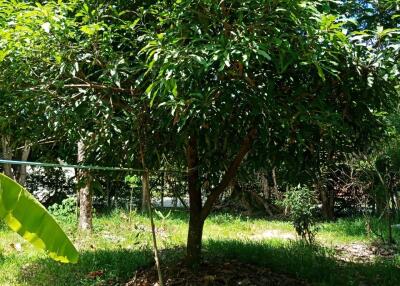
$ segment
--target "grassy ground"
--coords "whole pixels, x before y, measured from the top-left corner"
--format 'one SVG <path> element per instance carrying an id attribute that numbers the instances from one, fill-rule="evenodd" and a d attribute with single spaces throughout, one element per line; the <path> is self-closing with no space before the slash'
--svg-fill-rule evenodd
<path id="1" fill-rule="evenodd" d="M 400 252 L 392 259 L 361 264 L 344 262 L 336 260 L 331 245 L 355 243 L 371 243 L 373 238 L 366 236 L 364 222 L 360 219 L 340 220 L 334 223 L 325 223 L 321 225 L 317 238 L 319 246 L 310 247 L 298 241 L 285 239 L 296 236 L 289 222 L 267 220 L 234 216 L 227 214 L 218 214 L 209 218 L 206 223 L 204 233 L 204 253 L 206 259 L 217 259 L 232 258 L 247 262 L 266 266 L 272 269 L 305 279 L 316 285 L 400 285 Z M 73 217 L 61 219 L 61 224 L 68 233 L 81 253 L 80 263 L 73 265 L 62 265 L 47 258 L 45 254 L 34 249 L 19 237 L 0 225 L 0 285 L 120 285 L 129 280 L 138 268 L 150 266 L 152 262 L 151 241 L 149 222 L 146 217 L 136 214 L 127 215 L 123 212 L 116 212 L 95 218 L 94 222 L 95 232 L 90 236 L 77 233 Z M 167 264 L 183 257 L 187 231 L 187 213 L 175 211 L 165 218 L 157 216 L 156 221 L 159 243 L 162 250 L 162 261 Z M 400 242 L 400 233 L 395 232 L 396 239 Z"/>

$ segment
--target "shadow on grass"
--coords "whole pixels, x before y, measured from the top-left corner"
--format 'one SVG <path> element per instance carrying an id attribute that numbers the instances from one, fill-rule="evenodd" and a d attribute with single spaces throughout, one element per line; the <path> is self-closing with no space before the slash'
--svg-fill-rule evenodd
<path id="1" fill-rule="evenodd" d="M 134 274 L 137 269 L 144 267 L 149 267 L 153 264 L 151 250 L 130 250 L 123 249 L 119 250 L 99 250 L 84 252 L 80 254 L 80 260 L 76 265 L 58 263 L 50 259 L 43 259 L 37 260 L 23 267 L 20 272 L 19 282 L 24 285 L 58 286 L 85 285 L 124 285 Z"/>
<path id="2" fill-rule="evenodd" d="M 211 261 L 237 260 L 241 262 L 267 267 L 276 272 L 286 274 L 293 277 L 308 281 L 315 285 L 400 285 L 400 260 L 380 262 L 365 264 L 350 263 L 339 261 L 333 257 L 332 250 L 319 246 L 311 246 L 298 242 L 284 242 L 277 240 L 266 240 L 257 242 L 230 240 L 205 240 L 204 245 L 204 258 Z M 66 265 L 57 263 L 49 259 L 37 260 L 26 265 L 20 271 L 19 280 L 21 284 L 26 285 L 58 286 L 71 285 L 123 285 L 134 276 L 135 271 L 141 268 L 150 267 L 153 263 L 151 250 L 95 250 L 82 253 L 79 264 L 73 265 Z M 183 248 L 162 250 L 162 264 L 167 265 L 179 261 L 183 256 Z"/>
<path id="3" fill-rule="evenodd" d="M 400 261 L 389 261 L 366 264 L 347 263 L 334 258 L 332 250 L 319 246 L 310 246 L 300 242 L 292 242 L 284 243 L 272 240 L 260 242 L 222 241 L 213 241 L 211 240 L 206 242 L 205 246 L 206 250 L 206 256 L 210 259 L 236 259 L 243 262 L 268 267 L 275 271 L 288 274 L 295 277 L 303 279 L 317 285 L 400 285 Z"/>
<path id="4" fill-rule="evenodd" d="M 2 265 L 5 261 L 6 258 L 5 257 L 2 252 L 4 251 L 0 248 L 0 265 Z"/>

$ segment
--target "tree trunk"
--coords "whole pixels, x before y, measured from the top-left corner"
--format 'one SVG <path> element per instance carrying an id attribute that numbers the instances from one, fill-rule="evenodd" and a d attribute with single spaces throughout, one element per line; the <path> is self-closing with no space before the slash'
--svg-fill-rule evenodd
<path id="1" fill-rule="evenodd" d="M 18 181 L 22 186 L 25 185 L 27 174 L 27 166 L 25 165 L 20 165 L 19 168 L 18 173 L 18 177 L 17 179 Z M 29 141 L 25 141 L 24 147 L 22 151 L 21 157 L 21 161 L 27 161 L 29 157 L 31 148 L 30 146 L 30 142 Z"/>
<path id="2" fill-rule="evenodd" d="M 271 198 L 271 190 L 269 186 L 269 183 L 268 178 L 263 174 L 265 173 L 261 173 L 260 176 L 260 178 L 262 189 L 263 194 L 265 199 L 269 201 Z"/>
<path id="3" fill-rule="evenodd" d="M 164 172 L 162 176 L 162 181 L 161 196 L 160 206 L 163 208 L 164 206 L 164 194 L 165 190 L 164 190 L 166 185 L 165 182 L 166 173 Z"/>
<path id="4" fill-rule="evenodd" d="M 196 137 L 193 134 L 189 139 L 186 157 L 187 157 L 188 173 L 188 184 L 190 207 L 189 205 L 190 214 L 188 235 L 187 244 L 186 263 L 191 266 L 195 265 L 200 263 L 201 257 L 202 236 L 204 221 L 201 216 L 202 208 L 201 188 L 200 187 L 198 165 L 198 154 Z"/>
<path id="5" fill-rule="evenodd" d="M 250 150 L 257 133 L 255 129 L 251 129 L 243 141 L 238 152 L 223 176 L 221 182 L 211 192 L 203 206 L 202 207 L 201 184 L 199 176 L 199 162 L 197 145 L 197 141 L 194 135 L 190 136 L 186 152 L 186 156 L 188 168 L 188 184 L 190 207 L 190 213 L 188 239 L 187 246 L 186 261 L 188 265 L 192 266 L 200 263 L 201 255 L 202 237 L 204 222 L 210 213 L 214 205 L 221 195 L 228 187 L 236 175 L 239 167 L 245 156 Z"/>
<path id="6" fill-rule="evenodd" d="M 250 195 L 250 197 L 253 197 L 256 202 L 262 206 L 263 206 L 266 212 L 269 216 L 273 216 L 273 213 L 267 201 L 255 192 L 251 190 L 248 191 L 248 192 Z"/>
<path id="7" fill-rule="evenodd" d="M 327 220 L 333 220 L 334 218 L 334 195 L 332 191 L 322 187 L 321 192 L 322 212 L 323 218 Z"/>
<path id="8" fill-rule="evenodd" d="M 80 200 L 79 201 L 80 205 L 79 218 L 79 229 L 81 230 L 88 231 L 92 231 L 93 227 L 92 220 L 92 200 L 91 183 L 91 179 L 89 174 L 85 171 L 86 172 L 82 172 L 82 178 L 87 181 L 85 181 L 85 185 L 80 188 L 79 193 Z"/>
<path id="9" fill-rule="evenodd" d="M 149 174 L 147 170 L 145 170 L 142 175 L 142 202 L 141 211 L 144 213 L 149 213 L 149 210 L 147 201 L 150 200 L 150 191 L 148 185 L 149 187 Z"/>
<path id="10" fill-rule="evenodd" d="M 12 160 L 12 149 L 10 146 L 10 142 L 11 140 L 9 136 L 2 136 L 1 139 L 2 147 L 2 151 L 3 159 L 8 160 Z M 3 166 L 4 174 L 9 177 L 13 179 L 14 179 L 12 168 L 11 164 L 3 164 Z"/>
<path id="11" fill-rule="evenodd" d="M 276 169 L 274 166 L 272 169 L 273 188 L 275 195 L 275 196 L 278 200 L 282 200 L 283 198 L 282 194 L 280 193 L 279 192 L 277 181 L 276 174 Z"/>
<path id="12" fill-rule="evenodd" d="M 238 152 L 223 176 L 221 182 L 217 186 L 217 187 L 212 190 L 206 201 L 202 210 L 202 218 L 205 219 L 210 213 L 214 204 L 218 200 L 220 196 L 229 186 L 232 182 L 235 177 L 240 166 L 245 157 L 251 149 L 253 142 L 256 137 L 257 133 L 256 129 L 251 129 L 244 139 L 242 143 Z"/>
<path id="13" fill-rule="evenodd" d="M 188 233 L 187 248 L 186 263 L 191 266 L 197 265 L 200 263 L 201 259 L 202 239 L 204 222 L 201 218 L 201 212 L 198 213 L 191 209 L 190 212 L 189 228 Z"/>
<path id="14" fill-rule="evenodd" d="M 149 214 L 151 206 L 151 202 L 149 182 L 149 173 L 147 169 L 146 158 L 145 159 L 146 149 L 146 134 L 144 128 L 142 127 L 137 130 L 138 134 L 139 142 L 139 148 L 141 164 L 143 169 L 143 173 L 141 178 L 142 180 L 142 199 L 141 210 L 144 214 L 145 213 Z M 146 124 L 145 117 L 141 117 L 141 126 L 145 126 Z"/>
<path id="15" fill-rule="evenodd" d="M 142 200 L 141 211 L 144 213 L 148 213 L 150 212 L 151 202 L 150 194 L 149 179 L 149 172 L 148 172 L 146 163 L 145 158 L 145 148 L 146 148 L 145 144 L 146 144 L 144 139 L 141 134 L 138 130 L 139 135 L 140 155 L 141 162 L 143 170 L 144 170 L 141 178 L 142 180 Z"/>
<path id="16" fill-rule="evenodd" d="M 89 170 L 79 170 L 78 174 L 79 196 L 79 229 L 85 231 L 92 231 L 93 227 L 92 220 L 92 192 L 91 187 L 92 179 Z M 81 163 L 85 161 L 85 146 L 83 142 L 79 140 L 78 145 L 78 163 Z"/>

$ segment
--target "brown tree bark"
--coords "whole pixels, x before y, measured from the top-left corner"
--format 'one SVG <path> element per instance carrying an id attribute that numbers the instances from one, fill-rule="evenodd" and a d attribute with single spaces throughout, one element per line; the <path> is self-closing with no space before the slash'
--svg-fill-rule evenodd
<path id="1" fill-rule="evenodd" d="M 322 188 L 320 193 L 321 197 L 322 207 L 322 215 L 325 220 L 333 220 L 335 216 L 334 213 L 334 200 L 335 198 L 334 193 L 333 191 L 326 188 Z"/>
<path id="2" fill-rule="evenodd" d="M 273 213 L 267 201 L 255 192 L 255 191 L 250 190 L 248 191 L 251 196 L 252 197 L 253 197 L 255 201 L 259 204 L 263 206 L 266 212 L 269 216 L 273 216 Z"/>
<path id="3" fill-rule="evenodd" d="M 196 137 L 193 134 L 189 139 L 186 154 L 188 169 L 188 175 L 189 207 L 190 216 L 189 221 L 189 226 L 187 244 L 187 248 L 186 261 L 188 265 L 194 265 L 199 263 L 201 258 L 202 235 L 203 231 L 204 221 L 201 214 L 202 210 L 202 201 L 200 184 L 199 179 L 198 163 L 199 163 Z"/>
<path id="4" fill-rule="evenodd" d="M 279 192 L 277 180 L 276 175 L 276 167 L 273 167 L 271 173 L 272 171 L 273 186 L 273 190 L 275 197 L 279 200 L 283 200 L 283 196 L 282 193 Z"/>
<path id="5" fill-rule="evenodd" d="M 25 185 L 26 181 L 27 173 L 27 165 L 20 165 L 13 168 L 11 164 L 4 164 L 3 166 L 4 174 L 11 178 L 16 180 L 20 185 Z M 10 136 L 2 136 L 1 139 L 2 151 L 2 155 L 3 159 L 8 160 L 13 160 L 14 151 L 11 145 L 11 140 Z M 29 141 L 25 141 L 24 146 L 20 154 L 21 156 L 20 161 L 27 161 L 30 155 L 31 145 Z"/>
<path id="6" fill-rule="evenodd" d="M 253 142 L 257 135 L 256 129 L 252 129 L 246 136 L 243 141 L 238 152 L 225 173 L 221 181 L 217 187 L 213 189 L 211 193 L 208 197 L 206 201 L 202 210 L 202 216 L 204 220 L 210 213 L 213 206 L 218 199 L 221 194 L 225 191 L 235 177 L 240 166 L 244 158 L 250 150 Z"/>
<path id="7" fill-rule="evenodd" d="M 201 258 L 202 238 L 204 223 L 205 220 L 211 212 L 212 208 L 221 195 L 228 187 L 235 177 L 241 163 L 249 151 L 256 136 L 256 130 L 252 129 L 246 136 L 243 141 L 238 152 L 225 173 L 217 187 L 212 190 L 205 203 L 202 207 L 201 185 L 198 168 L 199 162 L 197 145 L 197 141 L 194 135 L 190 136 L 187 147 L 186 154 L 188 169 L 188 183 L 190 207 L 189 208 L 190 212 L 188 238 L 187 244 L 186 263 L 192 266 L 200 263 Z"/>
<path id="8" fill-rule="evenodd" d="M 79 224 L 78 226 L 80 230 L 87 231 L 92 231 L 93 229 L 92 219 L 93 215 L 92 198 L 92 189 L 91 191 L 92 179 L 89 170 L 79 170 L 78 173 L 79 195 Z M 78 156 L 77 160 L 79 164 L 85 161 L 85 146 L 83 141 L 78 141 Z"/>
<path id="9" fill-rule="evenodd" d="M 3 159 L 8 160 L 12 160 L 12 150 L 10 146 L 10 140 L 11 140 L 9 136 L 2 136 L 1 139 L 2 149 L 2 153 Z M 9 177 L 13 179 L 14 179 L 14 177 L 11 164 L 4 164 L 3 166 L 4 174 Z"/>
<path id="10" fill-rule="evenodd" d="M 271 190 L 269 186 L 269 183 L 268 178 L 263 174 L 265 173 L 260 173 L 260 178 L 262 189 L 263 194 L 265 199 L 268 200 L 272 199 L 271 198 Z"/>
<path id="11" fill-rule="evenodd" d="M 166 177 L 166 173 L 164 172 L 162 176 L 162 181 L 161 194 L 161 198 L 160 205 L 163 209 L 164 205 L 164 195 L 166 184 L 165 185 Z"/>
<path id="12" fill-rule="evenodd" d="M 147 201 L 150 200 L 149 180 L 149 174 L 147 170 L 145 170 L 142 175 L 141 177 L 142 181 L 142 200 L 141 211 L 144 213 L 149 213 L 149 209 Z"/>
<path id="13" fill-rule="evenodd" d="M 17 179 L 18 181 L 22 186 L 25 185 L 27 176 L 27 166 L 25 165 L 20 165 L 18 170 L 18 174 Z M 31 149 L 31 145 L 29 141 L 25 141 L 24 146 L 22 150 L 21 157 L 21 161 L 27 161 L 29 157 Z"/>

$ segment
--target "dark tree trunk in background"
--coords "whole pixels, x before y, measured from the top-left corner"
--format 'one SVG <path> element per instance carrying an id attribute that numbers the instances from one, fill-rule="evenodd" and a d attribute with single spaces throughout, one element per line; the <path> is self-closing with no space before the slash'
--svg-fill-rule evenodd
<path id="1" fill-rule="evenodd" d="M 20 165 L 18 169 L 18 174 L 17 178 L 18 182 L 22 185 L 25 185 L 27 176 L 27 166 L 25 165 Z M 29 157 L 31 148 L 30 142 L 29 141 L 25 141 L 24 147 L 23 147 L 21 156 L 21 160 L 23 161 L 27 161 Z"/>
<path id="2" fill-rule="evenodd" d="M 269 182 L 267 176 L 264 176 L 266 175 L 262 173 L 260 174 L 260 178 L 262 189 L 262 190 L 264 197 L 266 200 L 270 200 L 271 198 L 271 188 L 269 186 Z"/>
<path id="3" fill-rule="evenodd" d="M 385 212 L 386 204 L 386 198 L 385 189 L 382 184 L 382 186 L 375 187 L 375 193 L 376 191 L 374 198 L 375 196 L 375 215 L 380 216 Z"/>
<path id="4" fill-rule="evenodd" d="M 326 188 L 322 188 L 321 191 L 322 212 L 322 215 L 325 220 L 333 220 L 335 216 L 334 213 L 334 198 L 335 200 L 334 192 L 332 189 Z"/>
<path id="5" fill-rule="evenodd" d="M 12 160 L 12 149 L 10 146 L 10 137 L 8 136 L 2 136 L 1 139 L 2 149 L 2 153 L 3 159 L 8 160 Z M 9 177 L 13 179 L 14 179 L 12 168 L 11 164 L 3 164 L 3 166 L 4 174 Z"/>
<path id="6" fill-rule="evenodd" d="M 25 141 L 24 145 L 21 152 L 14 152 L 15 151 L 11 145 L 11 138 L 8 136 L 1 136 L 2 154 L 2 158 L 6 160 L 13 160 L 13 155 L 20 156 L 19 160 L 23 161 L 27 161 L 29 157 L 31 149 L 30 141 Z M 22 165 L 14 166 L 14 169 L 11 164 L 3 164 L 4 174 L 11 178 L 16 180 L 20 184 L 24 186 L 26 182 L 27 174 L 27 165 Z M 14 153 L 19 153 L 15 155 Z"/>
<path id="7" fill-rule="evenodd" d="M 166 177 L 166 173 L 164 172 L 162 176 L 162 181 L 161 196 L 160 206 L 163 208 L 164 206 L 164 195 L 165 189 L 166 183 L 165 185 Z"/>
<path id="8" fill-rule="evenodd" d="M 79 224 L 78 226 L 80 230 L 87 231 L 92 231 L 93 227 L 92 220 L 92 192 L 91 188 L 92 180 L 89 170 L 79 170 L 78 173 L 79 197 Z M 78 156 L 77 160 L 79 164 L 85 161 L 85 146 L 83 142 L 79 140 L 78 145 Z"/>

